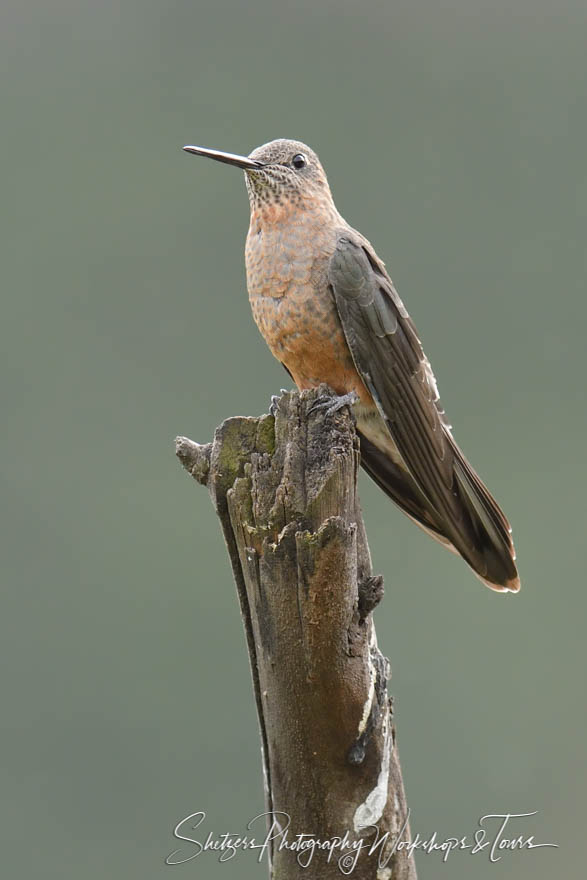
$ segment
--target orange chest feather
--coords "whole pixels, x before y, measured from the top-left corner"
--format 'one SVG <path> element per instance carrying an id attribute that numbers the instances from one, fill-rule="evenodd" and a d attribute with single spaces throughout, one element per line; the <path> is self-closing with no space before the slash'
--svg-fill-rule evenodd
<path id="1" fill-rule="evenodd" d="M 328 263 L 336 245 L 336 237 L 331 230 L 317 224 L 263 224 L 263 229 L 251 222 L 246 249 L 247 282 L 253 316 L 272 353 L 288 368 L 299 388 L 308 388 L 325 381 L 341 394 L 356 387 L 358 378 L 347 346 L 333 298 L 328 286 L 327 273 Z"/>

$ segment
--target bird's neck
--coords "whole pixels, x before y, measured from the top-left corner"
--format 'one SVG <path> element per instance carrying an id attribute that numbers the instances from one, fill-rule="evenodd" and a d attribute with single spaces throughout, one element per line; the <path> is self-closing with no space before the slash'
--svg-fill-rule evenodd
<path id="1" fill-rule="evenodd" d="M 250 232 L 254 234 L 264 230 L 268 230 L 289 225 L 309 227 L 340 223 L 342 219 L 331 199 L 319 201 L 308 199 L 275 199 L 251 203 Z"/>

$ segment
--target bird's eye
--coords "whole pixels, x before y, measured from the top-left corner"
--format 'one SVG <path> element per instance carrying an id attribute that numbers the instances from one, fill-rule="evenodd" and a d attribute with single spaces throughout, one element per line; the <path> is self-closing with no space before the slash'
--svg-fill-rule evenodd
<path id="1" fill-rule="evenodd" d="M 291 161 L 293 166 L 293 167 L 299 170 L 304 167 L 307 163 L 306 157 L 302 153 L 294 155 Z"/>

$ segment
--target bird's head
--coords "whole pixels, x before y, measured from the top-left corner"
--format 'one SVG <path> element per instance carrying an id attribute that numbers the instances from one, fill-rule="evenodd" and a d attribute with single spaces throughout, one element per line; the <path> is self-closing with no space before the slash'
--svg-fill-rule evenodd
<path id="1" fill-rule="evenodd" d="M 332 206 L 332 198 L 326 175 L 316 153 L 303 143 L 295 140 L 278 139 L 256 148 L 248 157 L 195 146 L 185 146 L 184 150 L 190 153 L 207 157 L 244 169 L 247 188 L 252 210 L 259 210 L 266 206 L 292 205 L 302 209 L 307 206 L 327 203 Z"/>

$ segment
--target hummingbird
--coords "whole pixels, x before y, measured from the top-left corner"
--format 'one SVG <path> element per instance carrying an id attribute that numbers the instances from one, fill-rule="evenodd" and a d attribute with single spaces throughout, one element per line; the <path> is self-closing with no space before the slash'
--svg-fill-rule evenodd
<path id="1" fill-rule="evenodd" d="M 184 146 L 185 151 L 243 169 L 250 205 L 250 221 L 245 250 L 247 286 L 253 316 L 273 355 L 283 364 L 300 391 L 326 383 L 335 393 L 335 397 L 317 402 L 330 414 L 346 404 L 352 407 L 360 441 L 361 465 L 373 480 L 415 523 L 444 546 L 461 556 L 483 583 L 497 592 L 517 592 L 520 587 L 510 523 L 456 443 L 439 399 L 437 383 L 414 325 L 383 263 L 368 240 L 345 221 L 335 206 L 327 177 L 316 153 L 299 140 L 277 139 L 258 147 L 246 156 L 195 146 Z"/>

